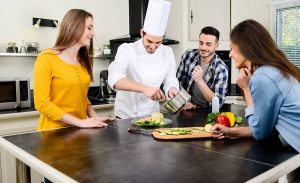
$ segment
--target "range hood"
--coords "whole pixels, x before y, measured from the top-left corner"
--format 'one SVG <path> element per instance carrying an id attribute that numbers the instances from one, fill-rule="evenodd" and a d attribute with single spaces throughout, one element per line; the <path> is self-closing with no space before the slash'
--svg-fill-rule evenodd
<path id="1" fill-rule="evenodd" d="M 140 30 L 143 26 L 149 0 L 129 0 L 129 37 L 120 38 L 118 39 L 114 39 L 110 40 L 111 54 L 115 56 L 118 46 L 124 43 L 130 43 L 135 41 L 141 38 L 140 35 Z M 179 41 L 170 39 L 164 38 L 162 42 L 162 44 L 167 45 L 175 44 L 179 44 Z"/>

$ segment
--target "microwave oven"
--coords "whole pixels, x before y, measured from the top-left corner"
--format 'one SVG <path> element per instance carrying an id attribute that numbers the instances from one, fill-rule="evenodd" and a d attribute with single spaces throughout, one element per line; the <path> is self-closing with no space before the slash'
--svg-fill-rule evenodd
<path id="1" fill-rule="evenodd" d="M 0 78 L 0 110 L 9 109 L 26 108 L 31 107 L 30 86 L 30 82 L 29 78 Z"/>

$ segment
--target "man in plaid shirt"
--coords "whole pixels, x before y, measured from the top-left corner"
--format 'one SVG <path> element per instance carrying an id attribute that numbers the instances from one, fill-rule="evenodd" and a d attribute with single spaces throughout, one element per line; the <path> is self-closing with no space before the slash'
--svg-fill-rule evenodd
<path id="1" fill-rule="evenodd" d="M 204 27 L 201 31 L 199 38 L 199 44 L 198 49 L 189 49 L 182 55 L 180 64 L 177 71 L 177 77 L 179 81 L 181 87 L 187 90 L 191 94 L 192 98 L 191 102 L 188 102 L 183 108 L 183 110 L 193 109 L 197 106 L 206 105 L 212 102 L 212 98 L 216 95 L 219 99 L 220 106 L 222 106 L 225 100 L 225 94 L 227 90 L 228 84 L 228 68 L 226 64 L 216 55 L 215 51 L 219 45 L 219 31 L 213 27 Z"/>

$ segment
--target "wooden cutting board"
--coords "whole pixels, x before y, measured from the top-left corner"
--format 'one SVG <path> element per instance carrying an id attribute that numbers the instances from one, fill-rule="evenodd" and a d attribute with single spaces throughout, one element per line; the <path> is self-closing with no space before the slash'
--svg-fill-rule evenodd
<path id="1" fill-rule="evenodd" d="M 183 129 L 192 130 L 192 132 L 191 134 L 175 135 L 160 135 L 159 131 L 166 130 L 170 130 L 175 128 L 161 128 L 158 130 L 154 130 L 152 133 L 153 137 L 159 139 L 166 140 L 183 139 L 203 138 L 210 138 L 212 137 L 212 133 L 204 132 L 206 131 L 199 130 L 199 132 L 193 132 L 193 127 L 186 127 L 182 128 L 179 129 Z"/>

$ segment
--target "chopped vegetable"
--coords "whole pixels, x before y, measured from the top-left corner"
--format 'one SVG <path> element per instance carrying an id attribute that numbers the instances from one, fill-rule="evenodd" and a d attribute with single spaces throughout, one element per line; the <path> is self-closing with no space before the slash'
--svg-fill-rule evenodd
<path id="1" fill-rule="evenodd" d="M 212 126 L 211 124 L 206 124 L 204 128 L 207 133 L 211 133 L 211 130 L 210 130 Z"/>
<path id="2" fill-rule="evenodd" d="M 136 120 L 134 123 L 135 125 L 142 126 L 147 126 L 152 127 L 156 126 L 160 126 L 164 123 L 149 120 L 139 119 L 140 120 Z"/>
<path id="3" fill-rule="evenodd" d="M 189 129 L 177 128 L 172 128 L 174 129 L 166 130 L 161 130 L 157 131 L 160 133 L 158 134 L 165 135 L 163 134 L 170 135 L 180 135 L 191 134 L 192 132 L 193 131 Z"/>
<path id="4" fill-rule="evenodd" d="M 201 133 L 209 133 L 211 132 L 207 132 L 204 127 L 193 127 L 189 128 L 174 128 L 164 129 L 160 129 L 154 130 L 160 134 L 158 135 L 185 135 Z"/>
<path id="5" fill-rule="evenodd" d="M 139 119 L 134 122 L 135 125 L 146 127 L 153 127 L 162 126 L 164 123 L 164 117 L 162 113 L 156 112 L 152 114 L 151 117 L 147 117 Z"/>
<path id="6" fill-rule="evenodd" d="M 193 130 L 202 130 L 204 128 L 202 127 L 192 127 Z"/>

